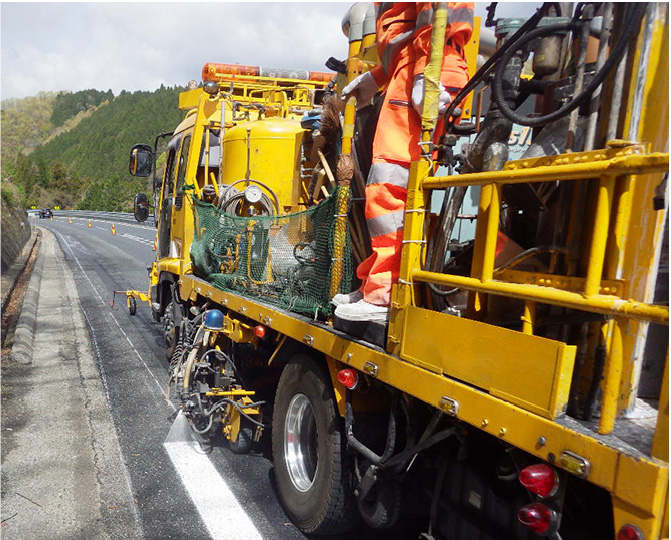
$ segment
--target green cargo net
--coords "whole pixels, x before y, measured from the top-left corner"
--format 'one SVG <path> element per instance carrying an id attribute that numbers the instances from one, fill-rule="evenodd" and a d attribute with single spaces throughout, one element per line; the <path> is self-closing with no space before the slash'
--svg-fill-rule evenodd
<path id="1" fill-rule="evenodd" d="M 191 247 L 191 257 L 195 274 L 205 279 L 220 289 L 235 292 L 292 311 L 316 317 L 329 315 L 332 311 L 329 290 L 333 263 L 337 214 L 336 205 L 338 190 L 350 188 L 339 187 L 329 198 L 301 212 L 276 216 L 239 217 L 223 212 L 213 205 L 194 198 L 194 240 Z M 337 292 L 350 292 L 353 270 L 348 229 L 345 227 L 342 275 Z"/>

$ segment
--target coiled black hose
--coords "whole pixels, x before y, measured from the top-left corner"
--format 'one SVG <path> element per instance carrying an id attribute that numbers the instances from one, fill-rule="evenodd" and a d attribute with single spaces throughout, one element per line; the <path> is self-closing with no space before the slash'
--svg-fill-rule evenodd
<path id="1" fill-rule="evenodd" d="M 622 59 L 629 43 L 637 35 L 641 21 L 646 11 L 647 3 L 628 3 L 623 19 L 628 22 L 612 51 L 600 70 L 594 75 L 583 91 L 561 107 L 553 112 L 543 116 L 531 118 L 516 114 L 508 105 L 503 96 L 503 77 L 507 64 L 516 52 L 532 40 L 549 34 L 569 31 L 574 32 L 590 22 L 577 22 L 561 23 L 538 28 L 518 38 L 506 51 L 501 58 L 495 72 L 491 85 L 492 97 L 502 114 L 511 121 L 520 125 L 531 127 L 537 127 L 546 125 L 566 115 L 590 99 L 595 90 L 601 85 L 610 72 Z"/>
<path id="2" fill-rule="evenodd" d="M 496 50 L 492 56 L 485 62 L 464 87 L 455 97 L 447 108 L 444 117 L 449 120 L 458 104 L 485 79 L 491 70 L 499 60 L 521 36 L 523 36 L 532 29 L 536 27 L 538 23 L 550 7 L 557 3 L 549 2 L 551 3 L 544 3 L 500 48 Z"/>

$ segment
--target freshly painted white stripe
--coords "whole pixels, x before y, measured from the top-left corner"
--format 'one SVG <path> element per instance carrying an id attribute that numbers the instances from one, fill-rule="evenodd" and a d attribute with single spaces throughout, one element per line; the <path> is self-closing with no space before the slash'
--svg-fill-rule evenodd
<path id="1" fill-rule="evenodd" d="M 118 235 L 124 237 L 143 244 L 145 245 L 152 246 L 153 244 L 153 239 L 147 239 L 136 236 L 131 234 L 125 233 Z"/>
<path id="2" fill-rule="evenodd" d="M 158 382 L 158 380 L 146 363 L 143 358 L 132 343 L 130 339 L 124 331 L 113 313 L 109 313 L 108 316 L 117 326 L 126 339 L 133 351 L 155 382 L 165 402 L 175 411 L 176 409 L 174 405 L 170 400 L 165 388 Z M 102 298 L 86 272 L 83 268 L 78 258 L 75 254 L 72 248 L 64 236 L 57 231 L 52 231 L 62 238 L 64 244 L 69 250 L 71 255 L 79 267 L 81 272 L 90 284 L 91 288 L 103 305 L 108 305 Z"/>
<path id="3" fill-rule="evenodd" d="M 83 222 L 79 224 L 83 224 L 86 225 L 89 220 L 93 223 L 102 223 L 112 225 L 110 224 L 114 223 L 118 226 L 120 225 L 126 227 L 132 227 L 145 230 L 151 230 L 155 228 L 150 225 L 142 225 L 131 222 L 123 221 L 101 220 L 93 218 L 70 217 L 68 216 L 55 216 L 53 220 L 61 220 L 72 219 L 74 225 L 76 221 Z M 36 220 L 37 219 L 35 216 L 31 216 Z"/>
<path id="4" fill-rule="evenodd" d="M 112 410 L 108 382 L 101 353 L 93 326 L 86 311 L 80 303 L 80 307 L 86 323 L 88 327 L 93 348 L 97 359 L 96 363 L 99 370 L 104 391 L 107 408 L 110 413 L 110 420 L 114 426 L 114 421 L 111 415 Z M 115 435 L 113 438 L 116 443 L 116 447 L 121 462 L 123 475 L 129 498 L 129 506 L 132 510 L 134 523 L 142 530 L 142 524 L 136 504 L 130 475 L 127 465 L 118 437 Z M 72 290 L 76 291 L 76 285 L 72 274 L 66 271 L 64 263 L 60 258 L 56 257 L 56 261 L 61 267 L 63 274 L 67 278 Z M 73 256 L 75 254 L 70 250 Z"/>
<path id="5" fill-rule="evenodd" d="M 126 339 L 131 348 L 140 361 L 144 366 L 149 374 L 153 379 L 167 404 L 175 411 L 177 410 L 174 404 L 170 401 L 169 394 L 165 387 L 161 385 L 161 384 L 146 363 L 143 358 L 137 350 L 133 344 L 128 336 L 122 328 L 115 316 L 112 314 L 107 315 L 117 326 L 119 330 L 123 335 Z"/>
<path id="6" fill-rule="evenodd" d="M 198 443 L 194 441 L 177 440 L 163 443 L 165 448 L 173 463 L 183 483 L 213 540 L 259 540 L 263 538 L 237 500 L 235 496 L 206 455 L 199 451 Z"/>

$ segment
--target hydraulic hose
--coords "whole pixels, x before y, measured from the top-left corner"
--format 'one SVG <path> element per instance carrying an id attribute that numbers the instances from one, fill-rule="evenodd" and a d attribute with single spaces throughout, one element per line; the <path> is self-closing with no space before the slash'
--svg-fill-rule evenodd
<path id="1" fill-rule="evenodd" d="M 537 25 L 548 7 L 555 3 L 544 3 L 500 48 L 485 62 L 464 87 L 455 97 L 447 108 L 444 117 L 449 119 L 457 106 L 470 92 L 474 90 L 479 83 L 483 81 L 497 62 L 510 48 L 520 37 L 524 35 Z"/>
<path id="2" fill-rule="evenodd" d="M 242 405 L 229 398 L 223 398 L 223 399 L 214 404 L 210 409 L 204 411 L 204 415 L 213 417 L 213 413 L 218 409 L 227 404 L 232 405 L 239 413 L 242 416 L 255 425 L 265 428 L 270 427 L 256 420 L 246 413 L 244 409 L 254 408 L 265 404 L 265 401 L 254 402 L 246 405 Z"/>
<path id="3" fill-rule="evenodd" d="M 498 64 L 492 83 L 492 97 L 502 114 L 512 122 L 529 127 L 537 127 L 546 125 L 566 115 L 587 101 L 598 87 L 602 84 L 612 69 L 619 63 L 627 49 L 629 42 L 636 37 L 642 17 L 644 16 L 647 3 L 627 4 L 624 19 L 629 21 L 608 58 L 604 63 L 602 67 L 592 78 L 588 85 L 576 96 L 557 110 L 544 116 L 532 118 L 525 117 L 514 112 L 507 104 L 503 96 L 503 77 L 507 64 L 516 52 L 531 41 L 548 34 L 570 31 L 575 32 L 590 22 L 573 22 L 556 24 L 538 28 L 524 35 L 518 39 L 506 50 Z"/>

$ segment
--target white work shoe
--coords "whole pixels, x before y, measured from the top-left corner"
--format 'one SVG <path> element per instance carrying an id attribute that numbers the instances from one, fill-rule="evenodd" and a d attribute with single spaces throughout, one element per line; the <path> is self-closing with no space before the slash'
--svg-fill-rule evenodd
<path id="1" fill-rule="evenodd" d="M 363 293 L 359 290 L 357 290 L 352 292 L 344 294 L 342 293 L 337 294 L 332 298 L 331 303 L 336 306 L 355 303 L 363 299 Z"/>
<path id="2" fill-rule="evenodd" d="M 362 322 L 386 323 L 389 310 L 387 306 L 378 306 L 361 300 L 355 303 L 342 304 L 337 307 L 334 313 L 338 318 L 349 321 Z"/>

